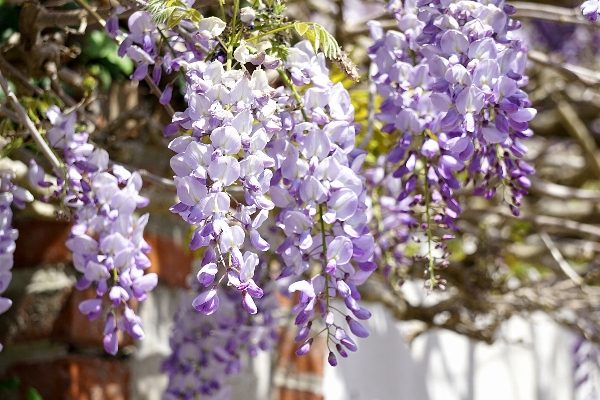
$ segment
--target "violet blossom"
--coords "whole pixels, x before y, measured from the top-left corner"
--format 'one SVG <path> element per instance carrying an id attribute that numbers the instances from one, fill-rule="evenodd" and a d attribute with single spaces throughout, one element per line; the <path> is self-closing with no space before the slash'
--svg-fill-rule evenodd
<path id="1" fill-rule="evenodd" d="M 104 333 L 104 345 L 107 352 L 114 354 L 118 351 L 117 330 L 127 331 L 134 339 L 143 339 L 144 335 L 139 318 L 130 306 L 131 301 L 144 301 L 148 294 L 157 284 L 157 274 L 143 272 L 151 265 L 147 254 L 151 249 L 143 237 L 143 231 L 148 221 L 148 213 L 138 217 L 134 215 L 137 209 L 147 206 L 148 199 L 139 195 L 142 184 L 141 176 L 137 172 L 131 173 L 121 166 L 109 167 L 108 156 L 105 150 L 97 148 L 87 141 L 89 135 L 85 132 L 75 132 L 74 113 L 65 116 L 57 107 L 53 106 L 48 110 L 48 116 L 53 126 L 48 132 L 50 143 L 62 152 L 65 171 L 64 177 L 58 177 L 54 196 L 71 210 L 73 225 L 66 246 L 73 254 L 74 268 L 82 274 L 76 286 L 80 290 L 86 289 L 95 284 L 97 298 L 85 300 L 78 307 L 91 321 L 103 315 L 102 298 L 108 298 L 110 302 Z M 35 186 L 47 186 L 43 181 L 43 170 L 33 163 L 29 178 Z"/>

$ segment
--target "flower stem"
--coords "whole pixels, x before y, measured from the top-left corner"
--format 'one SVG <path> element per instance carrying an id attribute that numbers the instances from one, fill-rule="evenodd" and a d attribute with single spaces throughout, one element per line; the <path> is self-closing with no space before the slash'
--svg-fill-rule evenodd
<path id="1" fill-rule="evenodd" d="M 428 265 L 430 280 L 430 289 L 434 289 L 436 283 L 434 268 L 434 259 L 432 249 L 432 240 L 431 223 L 430 206 L 431 198 L 430 191 L 429 182 L 427 178 L 427 158 L 424 156 L 425 172 L 424 178 L 425 182 L 425 199 L 426 215 L 427 233 L 428 249 L 429 267 Z"/>
<path id="2" fill-rule="evenodd" d="M 305 121 L 308 121 L 308 118 L 305 112 L 302 102 L 302 100 L 295 86 L 291 81 L 287 75 L 283 70 L 279 68 L 277 70 L 280 76 L 284 81 L 287 86 L 289 87 L 293 94 L 295 99 L 297 102 L 300 108 L 302 114 Z"/>
<path id="3" fill-rule="evenodd" d="M 293 23 L 288 25 L 285 25 L 271 30 L 248 39 L 249 43 L 251 41 L 256 41 L 274 33 L 286 30 L 294 27 Z"/>
<path id="4" fill-rule="evenodd" d="M 233 50 L 234 44 L 237 38 L 237 34 L 235 34 L 238 10 L 239 10 L 239 0 L 234 0 L 233 13 L 232 23 L 231 28 L 231 35 L 227 50 L 227 62 L 226 64 L 227 70 L 231 70 L 232 64 Z"/>

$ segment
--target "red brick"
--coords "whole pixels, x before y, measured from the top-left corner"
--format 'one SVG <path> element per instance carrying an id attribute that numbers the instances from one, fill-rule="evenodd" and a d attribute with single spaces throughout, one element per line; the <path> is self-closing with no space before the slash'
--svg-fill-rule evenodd
<path id="1" fill-rule="evenodd" d="M 68 262 L 72 260 L 71 254 L 65 244 L 70 232 L 70 224 L 65 222 L 37 220 L 16 220 L 14 223 L 15 228 L 19 230 L 19 236 L 16 242 L 16 249 L 14 255 L 14 268 L 31 267 Z"/>
<path id="2" fill-rule="evenodd" d="M 64 243 L 68 240 L 71 224 L 64 222 L 26 219 L 26 220 L 15 221 L 15 226 L 19 231 L 19 237 L 16 242 L 16 248 L 14 256 L 15 268 L 32 267 L 62 263 L 68 263 L 72 262 L 72 255 Z M 148 271 L 158 273 L 159 281 L 170 286 L 186 287 L 186 279 L 191 270 L 191 265 L 194 255 L 170 238 L 152 233 L 146 232 L 144 236 L 146 240 L 151 246 L 152 250 L 148 256 L 153 264 Z"/>
<path id="3" fill-rule="evenodd" d="M 53 338 L 79 346 L 90 346 L 103 347 L 103 342 L 104 318 L 100 317 L 93 321 L 89 321 L 86 316 L 81 313 L 78 307 L 81 301 L 97 297 L 94 289 L 89 289 L 85 291 L 72 290 L 73 291 L 67 303 L 55 325 L 55 329 L 52 333 Z M 119 343 L 120 347 L 127 345 L 133 344 L 134 340 L 127 334 L 119 333 Z M 136 303 L 131 306 L 134 310 L 138 307 Z M 108 309 L 108 300 L 106 300 L 105 309 Z"/>
<path id="4" fill-rule="evenodd" d="M 278 399 L 281 400 L 323 400 L 324 397 L 321 395 L 309 392 L 295 390 L 284 388 L 279 388 L 279 394 Z"/>
<path id="5" fill-rule="evenodd" d="M 68 303 L 71 292 L 71 288 L 67 287 L 60 290 L 42 293 L 27 293 L 23 292 L 19 293 L 19 297 L 13 297 L 13 306 L 4 314 L 0 320 L 0 338 L 2 344 L 9 345 L 15 343 L 21 343 L 51 337 L 59 319 L 61 314 Z"/>
<path id="6" fill-rule="evenodd" d="M 190 251 L 186 251 L 183 247 L 168 237 L 150 233 L 145 233 L 145 240 L 152 246 L 152 250 L 149 255 L 152 264 L 148 271 L 157 273 L 160 282 L 171 286 L 186 287 L 186 277 L 190 274 L 193 255 Z"/>
<path id="7" fill-rule="evenodd" d="M 56 360 L 23 363 L 14 365 L 4 374 L 4 378 L 18 377 L 21 382 L 20 386 L 22 398 L 25 398 L 26 391 L 30 387 L 36 389 L 44 400 L 127 400 L 129 396 L 129 369 L 126 361 L 121 359 L 98 357 L 69 356 Z"/>
<path id="8" fill-rule="evenodd" d="M 283 373 L 284 376 L 291 377 L 295 375 L 301 379 L 303 375 L 313 375 L 322 377 L 324 370 L 324 360 L 326 349 L 326 336 L 322 334 L 314 338 L 310 352 L 302 356 L 298 356 L 294 353 L 302 343 L 295 343 L 294 339 L 297 332 L 297 327 L 293 326 L 287 326 L 280 333 L 280 342 L 278 347 L 276 367 L 276 373 Z M 276 388 L 279 400 L 322 400 L 324 397 L 318 394 L 284 387 Z"/>

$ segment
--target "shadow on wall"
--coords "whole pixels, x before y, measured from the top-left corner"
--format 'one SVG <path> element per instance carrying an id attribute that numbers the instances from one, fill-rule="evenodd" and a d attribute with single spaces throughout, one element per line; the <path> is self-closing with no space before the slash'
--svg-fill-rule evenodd
<path id="1" fill-rule="evenodd" d="M 325 400 L 556 400 L 573 399 L 573 362 L 571 350 L 576 336 L 553 322 L 543 314 L 535 314 L 527 321 L 521 318 L 513 318 L 501 327 L 496 343 L 490 345 L 475 342 L 455 333 L 447 331 L 430 331 L 415 339 L 409 348 L 401 333 L 411 328 L 411 322 L 396 322 L 382 306 L 369 304 L 373 317 L 366 324 L 371 333 L 370 337 L 358 341 L 359 351 L 340 361 L 338 367 L 325 366 L 324 393 Z"/>

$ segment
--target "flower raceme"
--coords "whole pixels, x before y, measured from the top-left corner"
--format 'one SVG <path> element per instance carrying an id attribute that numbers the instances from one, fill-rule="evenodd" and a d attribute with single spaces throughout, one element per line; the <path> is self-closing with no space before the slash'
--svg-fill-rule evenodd
<path id="1" fill-rule="evenodd" d="M 255 357 L 260 350 L 266 351 L 271 349 L 277 339 L 276 329 L 278 321 L 274 316 L 277 306 L 277 301 L 272 292 L 275 287 L 276 282 L 267 282 L 266 269 L 259 268 L 257 281 L 265 288 L 265 296 L 257 300 L 262 312 L 248 319 L 248 312 L 242 301 L 243 294 L 233 286 L 222 288 L 219 309 L 217 313 L 197 312 L 197 303 L 202 294 L 192 301 L 193 296 L 197 296 L 203 285 L 197 282 L 191 282 L 192 290 L 183 296 L 180 308 L 175 318 L 175 323 L 170 340 L 172 354 L 162 363 L 162 371 L 169 375 L 169 383 L 164 398 L 169 399 L 194 398 L 198 395 L 221 399 L 231 398 L 231 389 L 225 382 L 226 377 L 240 372 L 242 365 L 242 357 L 244 353 Z M 213 296 L 209 290 L 204 297 Z"/>
<path id="2" fill-rule="evenodd" d="M 516 216 L 522 198 L 530 184 L 528 177 L 534 170 L 521 159 L 527 150 L 522 140 L 533 135 L 527 124 L 536 114 L 522 88 L 528 80 L 524 73 L 526 47 L 518 40 L 511 39 L 510 32 L 520 27 L 519 23 L 508 18 L 515 10 L 502 0 L 453 3 L 441 0 L 405 1 L 403 8 L 398 1 L 390 1 L 388 9 L 398 21 L 398 30 L 384 33 L 379 22 L 370 22 L 371 35 L 375 42 L 369 50 L 370 57 L 377 68 L 373 77 L 379 93 L 385 99 L 376 117 L 384 124 L 383 131 L 390 133 L 399 132 L 400 139 L 387 157 L 388 164 L 397 166 L 392 175 L 401 181 L 397 200 L 426 207 L 423 225 L 431 241 L 430 224 L 434 222 L 455 229 L 454 221 L 463 209 L 453 193 L 473 181 L 474 194 L 492 198 L 499 183 L 509 189 L 510 197 L 506 200 Z M 466 171 L 466 180 L 457 177 L 461 171 Z M 424 186 L 423 193 L 417 193 L 420 185 Z M 419 221 L 409 221 L 415 228 Z"/>
<path id="3" fill-rule="evenodd" d="M 14 173 L 9 170 L 0 170 L 0 295 L 5 292 L 12 279 L 13 255 L 16 246 L 15 242 L 18 237 L 18 230 L 12 227 L 12 215 L 11 204 L 20 209 L 24 208 L 25 203 L 33 201 L 33 197 L 30 192 L 13 183 Z M 0 315 L 6 311 L 12 306 L 12 301 L 8 298 L 0 296 Z M 0 352 L 2 349 L 2 344 L 0 344 Z"/>
<path id="4" fill-rule="evenodd" d="M 138 217 L 134 216 L 136 209 L 148 205 L 148 200 L 138 194 L 143 181 L 137 172 L 131 173 L 119 165 L 109 168 L 107 152 L 88 143 L 88 133 L 75 131 L 74 114 L 65 115 L 54 105 L 48 111 L 48 116 L 53 126 L 48 132 L 49 143 L 61 152 L 65 171 L 63 177 L 57 177 L 57 187 L 53 195 L 72 211 L 73 224 L 66 246 L 73 254 L 73 262 L 76 269 L 83 274 L 76 286 L 79 290 L 87 289 L 94 283 L 97 297 L 82 301 L 79 306 L 80 311 L 92 321 L 103 314 L 105 305 L 109 304 L 104 333 L 104 346 L 107 352 L 115 355 L 118 349 L 117 330 L 125 331 L 137 340 L 144 337 L 140 319 L 131 307 L 132 300 L 145 301 L 147 293 L 157 285 L 157 274 L 144 272 L 151 264 L 146 254 L 151 250 L 143 237 L 143 231 L 148 221 L 148 213 Z M 30 179 L 34 185 L 47 186 L 43 179 L 44 171 L 32 162 L 30 170 Z"/>
<path id="5" fill-rule="evenodd" d="M 195 228 L 189 249 L 208 247 L 199 279 L 206 287 L 212 284 L 218 271 L 218 265 L 223 266 L 228 282 L 243 293 L 243 302 L 249 313 L 257 313 L 253 298 L 262 298 L 262 291 L 252 280 L 258 257 L 253 251 L 242 254 L 241 249 L 248 231 L 251 245 L 258 251 L 266 251 L 271 246 L 258 234 L 258 229 L 266 219 L 274 204 L 266 195 L 273 174 L 271 168 L 274 162 L 265 152 L 265 147 L 275 131 L 281 128 L 280 118 L 275 115 L 276 107 L 272 97 L 275 92 L 268 84 L 265 71 L 257 68 L 250 77 L 244 70 L 226 70 L 220 61 L 189 65 L 187 75 L 190 83 L 185 90 L 189 108 L 174 116 L 174 123 L 192 132 L 191 136 L 180 136 L 172 141 L 169 147 L 177 153 L 171 160 L 180 202 L 172 207 L 171 211 L 177 213 Z M 218 306 L 218 288 L 215 284 L 208 294 L 203 293 L 193 302 L 196 308 L 210 315 Z M 243 204 L 228 191 L 233 186 L 241 187 L 246 205 Z M 235 210 L 230 209 L 232 200 L 237 204 Z"/>
<path id="6" fill-rule="evenodd" d="M 347 318 L 352 314 L 368 318 L 369 314 L 355 302 L 361 297 L 355 287 L 365 281 L 376 267 L 371 261 L 375 246 L 367 224 L 365 197 L 366 191 L 364 179 L 359 174 L 365 154 L 354 148 L 356 129 L 353 123 L 354 113 L 348 92 L 339 83 L 335 85 L 329 79 L 324 57 L 321 53 L 315 54 L 310 44 L 304 41 L 291 48 L 289 58 L 283 63 L 294 85 L 310 85 L 301 98 L 290 95 L 279 100 L 288 108 L 300 110 L 281 114 L 283 129 L 277 133 L 269 147 L 269 153 L 276 162 L 274 176 L 271 182 L 271 199 L 281 210 L 275 219 L 287 238 L 275 251 L 283 256 L 284 266 L 281 277 L 292 276 L 298 278 L 310 271 L 311 260 L 321 264 L 321 269 L 308 280 L 301 279 L 290 285 L 289 292 L 300 292 L 299 302 L 291 311 L 297 315 L 295 322 L 303 333 L 296 340 L 305 342 L 298 350 L 299 355 L 309 350 L 312 337 L 305 341 L 314 319 L 321 318 L 326 325 L 328 343 L 339 344 L 332 332 L 341 328 L 336 322 L 330 303 L 337 296 L 345 302 L 348 314 L 340 312 Z"/>
<path id="7" fill-rule="evenodd" d="M 355 129 L 349 94 L 341 84 L 334 85 L 329 78 L 323 54 L 316 54 L 306 40 L 293 47 L 280 72 L 288 84 L 274 89 L 268 83 L 266 70 L 258 67 L 250 74 L 243 64 L 249 61 L 239 48 L 234 53 L 241 64 L 241 69 L 229 69 L 218 60 L 187 64 L 186 110 L 175 114 L 173 122 L 190 133 L 173 139 L 169 147 L 177 153 L 171 160 L 180 202 L 170 209 L 195 227 L 189 249 L 207 248 L 197 280 L 210 289 L 193 300 L 194 308 L 207 314 L 216 313 L 219 305 L 219 282 L 225 280 L 242 293 L 242 303 L 247 312 L 254 315 L 258 310 L 254 300 L 263 296 L 263 291 L 253 280 L 259 252 L 270 250 L 270 244 L 259 234 L 259 229 L 275 207 L 281 209 L 274 219 L 287 238 L 275 251 L 283 256 L 284 266 L 279 277 L 297 280 L 308 274 L 311 260 L 325 260 L 319 273 L 303 284 L 318 282 L 310 304 L 301 303 L 295 309 L 298 325 L 303 328 L 313 318 L 330 315 L 328 303 L 336 294 L 327 290 L 341 285 L 354 288 L 343 292 L 343 296 L 358 295 L 355 285 L 363 282 L 374 269 L 370 259 L 375 247 L 367 225 L 364 179 L 358 175 L 364 154 L 354 149 Z M 294 85 L 309 85 L 301 98 Z M 242 253 L 247 234 L 253 250 Z M 349 312 L 363 310 L 354 301 Z M 234 194 L 235 189 L 243 191 L 243 200 Z"/>

